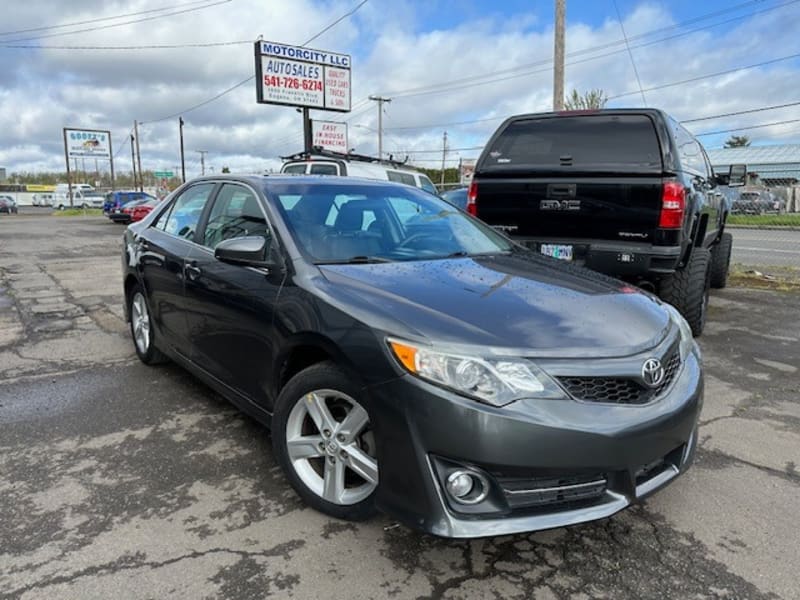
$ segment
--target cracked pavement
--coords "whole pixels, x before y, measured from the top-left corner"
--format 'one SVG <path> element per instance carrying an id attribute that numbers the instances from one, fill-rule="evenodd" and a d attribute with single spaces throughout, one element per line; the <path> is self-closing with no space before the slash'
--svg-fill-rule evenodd
<path id="1" fill-rule="evenodd" d="M 738 289 L 723 290 L 713 294 L 708 328 L 702 339 L 708 381 L 696 464 L 687 474 L 640 505 L 601 522 L 532 534 L 466 541 L 443 540 L 411 531 L 383 516 L 358 524 L 334 521 L 305 507 L 282 476 L 270 449 L 269 433 L 176 366 L 148 368 L 137 362 L 122 316 L 119 251 L 122 229 L 101 218 L 56 218 L 41 214 L 0 221 L 0 599 L 121 598 L 504 598 L 567 599 L 596 598 L 800 598 L 800 472 L 800 351 L 799 294 Z"/>

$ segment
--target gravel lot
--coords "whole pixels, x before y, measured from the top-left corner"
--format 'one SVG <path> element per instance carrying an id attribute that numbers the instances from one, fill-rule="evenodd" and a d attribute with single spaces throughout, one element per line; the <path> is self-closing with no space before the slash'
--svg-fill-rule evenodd
<path id="1" fill-rule="evenodd" d="M 698 461 L 690 472 L 643 504 L 598 523 L 528 535 L 456 542 L 420 535 L 382 517 L 357 525 L 334 521 L 304 507 L 281 475 L 270 450 L 269 433 L 177 367 L 146 368 L 136 361 L 122 316 L 119 246 L 122 230 L 101 217 L 55 218 L 43 212 L 0 220 L 0 598 L 264 598 L 573 598 L 800 598 L 800 472 L 800 351 L 799 294 L 736 289 L 715 292 L 702 344 L 708 371 Z"/>

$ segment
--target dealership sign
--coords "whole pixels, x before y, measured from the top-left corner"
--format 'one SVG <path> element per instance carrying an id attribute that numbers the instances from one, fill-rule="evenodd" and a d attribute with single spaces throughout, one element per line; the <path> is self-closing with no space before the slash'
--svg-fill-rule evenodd
<path id="1" fill-rule="evenodd" d="M 110 132 L 101 130 L 67 129 L 64 130 L 66 151 L 68 158 L 87 157 L 109 160 L 111 158 L 110 139 Z"/>
<path id="2" fill-rule="evenodd" d="M 347 124 L 342 122 L 321 121 L 313 120 L 312 123 L 313 143 L 313 147 L 320 147 L 327 150 L 344 153 L 348 153 L 347 136 Z"/>
<path id="3" fill-rule="evenodd" d="M 259 40 L 255 45 L 255 57 L 257 92 L 258 103 L 286 105 L 343 112 L 349 112 L 351 104 L 351 57 L 347 55 Z"/>

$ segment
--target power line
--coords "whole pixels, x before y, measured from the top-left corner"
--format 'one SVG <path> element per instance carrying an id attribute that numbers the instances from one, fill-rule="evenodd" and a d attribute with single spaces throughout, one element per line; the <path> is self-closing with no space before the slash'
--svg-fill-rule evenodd
<path id="1" fill-rule="evenodd" d="M 168 116 L 148 121 L 146 123 L 155 123 L 176 117 L 186 113 L 191 112 L 216 100 L 224 96 L 238 88 L 255 79 L 255 75 L 250 75 L 245 79 L 221 92 L 209 99 L 192 106 L 190 108 L 180 111 Z M 370 0 L 362 0 L 359 4 L 327 26 L 322 30 L 301 44 L 303 47 L 317 38 L 347 17 L 351 16 Z"/>
<path id="2" fill-rule="evenodd" d="M 793 59 L 800 57 L 800 53 L 760 62 L 745 66 L 739 67 L 678 81 L 647 88 L 643 91 L 652 91 L 689 83 L 733 73 L 758 67 Z M 639 93 L 638 91 L 633 91 L 607 97 L 611 100 Z"/>
<path id="3" fill-rule="evenodd" d="M 102 17 L 88 20 L 74 22 L 57 25 L 44 26 L 26 29 L 11 31 L 0 32 L 0 36 L 10 35 L 55 29 L 88 24 L 146 14 L 170 10 L 181 7 L 199 4 L 204 4 L 210 0 L 194 0 L 194 1 L 172 6 L 129 13 L 106 17 Z"/>
<path id="4" fill-rule="evenodd" d="M 684 120 L 680 122 L 684 124 L 715 119 L 754 113 L 777 109 L 785 108 L 800 105 L 800 101 L 769 106 L 753 109 L 732 112 L 709 116 Z"/>
<path id="5" fill-rule="evenodd" d="M 695 134 L 696 137 L 700 137 L 741 131 L 754 129 L 775 126 L 797 123 L 800 122 L 800 119 L 792 119 L 790 120 L 780 121 L 750 126 L 741 127 L 732 129 L 714 131 Z"/>
<path id="6" fill-rule="evenodd" d="M 199 48 L 216 47 L 249 44 L 253 44 L 252 40 L 231 41 L 198 43 L 170 44 L 148 45 L 101 46 L 93 45 L 70 46 L 56 45 L 38 45 L 34 44 L 20 45 L 16 45 L 0 44 L 0 48 L 17 49 L 56 50 L 147 50 L 153 49 L 157 50 L 191 48 Z"/>
<path id="7" fill-rule="evenodd" d="M 540 73 L 549 73 L 550 69 L 527 70 L 531 67 L 552 64 L 552 59 L 544 59 L 509 69 L 480 74 L 431 85 L 388 92 L 396 98 L 403 98 L 442 93 L 499 82 Z M 789 0 L 788 2 L 744 15 L 654 40 L 630 46 L 633 49 L 641 48 L 686 36 L 696 32 L 752 17 L 757 14 L 763 13 L 796 3 L 800 0 Z M 567 66 L 577 65 L 626 52 L 625 48 L 569 62 Z M 592 53 L 600 49 L 625 43 L 621 40 L 568 53 L 569 57 Z M 521 72 L 503 77 L 492 77 L 508 73 L 512 73 L 521 70 Z M 645 33 L 633 37 L 638 38 L 645 37 L 651 34 Z M 464 85 L 452 85 L 462 83 Z"/>
<path id="8" fill-rule="evenodd" d="M 647 106 L 647 103 L 639 74 L 630 46 L 621 15 L 616 0 L 613 0 L 613 4 L 617 15 L 620 26 L 625 44 L 635 76 L 644 105 Z"/>
<path id="9" fill-rule="evenodd" d="M 170 16 L 174 16 L 200 10 L 231 2 L 234 0 L 216 0 L 215 2 L 207 3 L 201 6 L 186 9 L 138 19 L 96 27 L 63 32 L 54 33 L 26 38 L 19 38 L 10 40 L 6 40 L 6 43 L 11 44 L 19 42 L 34 41 L 35 40 L 97 31 L 119 27 L 159 19 Z"/>

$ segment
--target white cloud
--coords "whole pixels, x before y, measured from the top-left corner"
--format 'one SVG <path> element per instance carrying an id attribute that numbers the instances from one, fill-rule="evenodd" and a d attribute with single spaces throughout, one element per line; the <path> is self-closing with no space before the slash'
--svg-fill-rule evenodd
<path id="1" fill-rule="evenodd" d="M 316 119 L 350 120 L 349 145 L 364 153 L 376 152 L 377 110 L 373 102 L 359 102 L 377 92 L 394 98 L 385 111 L 385 149 L 397 153 L 440 148 L 443 129 L 447 129 L 451 149 L 482 145 L 501 121 L 410 130 L 392 128 L 488 118 L 550 109 L 552 33 L 539 14 L 469 13 L 469 20 L 448 28 L 422 32 L 432 7 L 415 3 L 374 1 L 309 45 L 354 54 L 353 99 L 356 109 L 349 115 L 315 112 Z M 135 119 L 148 122 L 200 103 L 253 73 L 252 46 L 246 44 L 209 48 L 125 51 L 0 50 L 6 69 L 0 77 L 0 164 L 11 170 L 63 169 L 61 128 L 69 125 L 110 129 L 119 152 L 118 170 L 128 170 L 130 157 L 127 135 Z M 643 86 L 647 88 L 788 55 L 796 51 L 796 7 L 790 6 L 723 26 L 640 47 L 643 42 L 686 32 L 686 27 L 636 39 L 638 34 L 667 27 L 687 17 L 673 14 L 662 4 L 640 3 L 624 19 Z M 136 25 L 41 40 L 42 45 L 137 45 L 249 40 L 258 37 L 299 44 L 354 6 L 354 0 L 271 2 L 236 0 L 220 6 Z M 189 173 L 197 175 L 197 149 L 209 150 L 208 164 L 245 171 L 276 165 L 275 157 L 301 149 L 301 116 L 290 108 L 256 104 L 253 81 L 220 99 L 184 115 Z M 795 101 L 798 61 L 789 61 L 687 84 L 646 92 L 647 102 L 685 119 Z M 90 19 L 163 7 L 157 0 L 127 2 L 34 0 L 6 15 L 3 31 Z M 638 89 L 625 46 L 618 45 L 567 59 L 567 89 L 601 88 L 612 96 Z M 141 126 L 140 138 L 144 168 L 170 168 L 178 163 L 177 118 Z M 572 9 L 567 34 L 568 53 L 616 42 L 622 36 L 615 17 L 595 27 L 581 22 L 581 15 Z M 697 133 L 796 118 L 792 108 L 691 124 Z M 800 125 L 788 125 L 746 131 L 757 143 L 800 139 Z M 418 96 L 403 95 L 403 91 L 465 79 L 460 89 Z M 639 92 L 613 100 L 611 106 L 642 105 Z M 439 155 L 427 153 L 414 155 L 433 167 Z M 0 36 L 0 43 L 28 35 Z M 522 71 L 505 71 L 522 65 L 532 65 Z M 704 139 L 718 144 L 725 135 Z M 465 151 L 461 156 L 476 156 L 478 151 Z"/>

